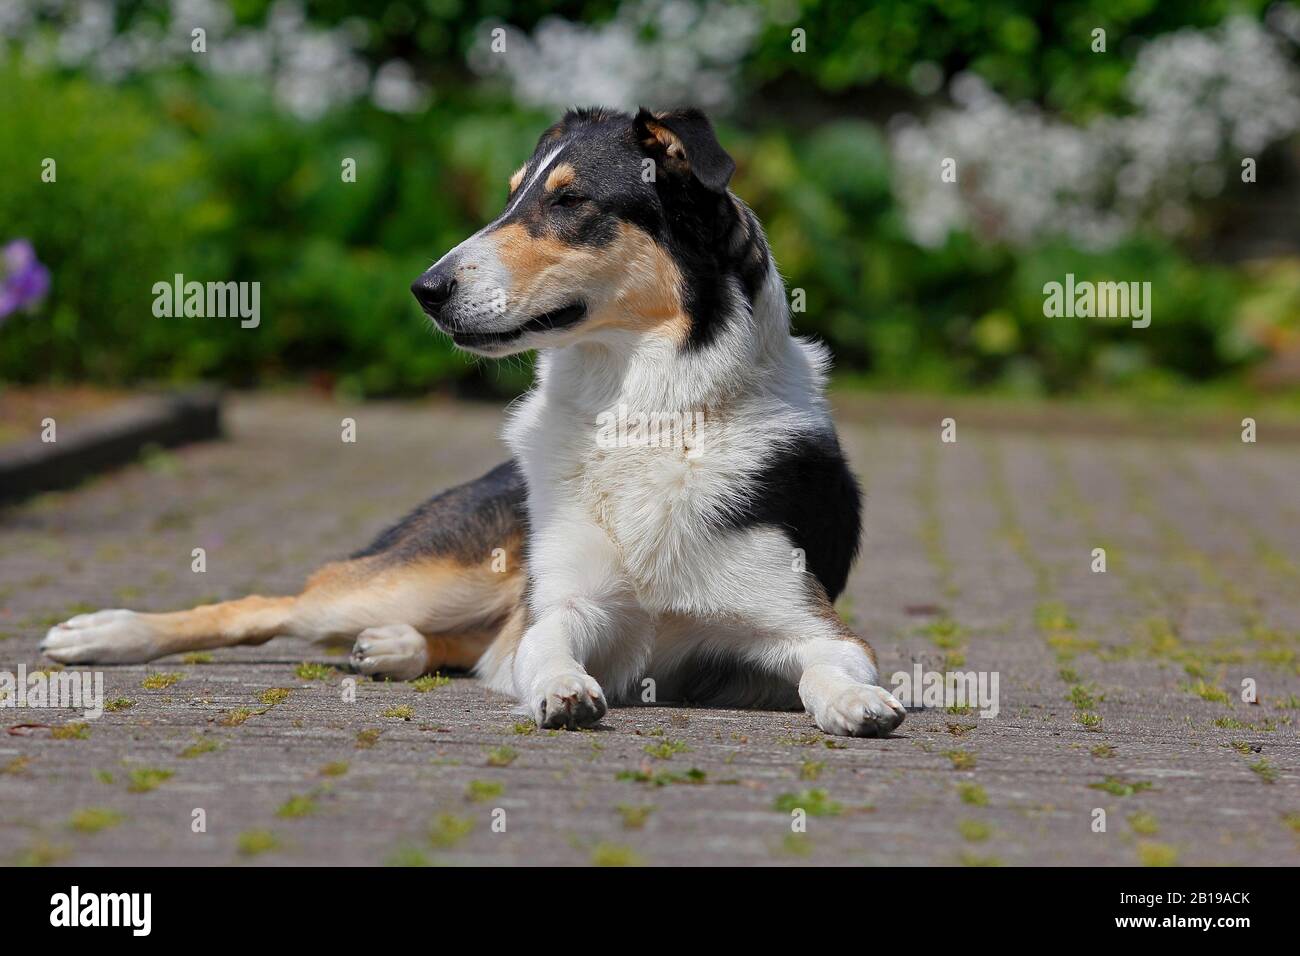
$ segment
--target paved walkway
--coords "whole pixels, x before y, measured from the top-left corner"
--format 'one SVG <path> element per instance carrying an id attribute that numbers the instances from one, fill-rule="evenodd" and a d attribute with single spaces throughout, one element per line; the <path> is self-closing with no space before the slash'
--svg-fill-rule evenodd
<path id="1" fill-rule="evenodd" d="M 887 402 L 843 408 L 844 443 L 868 491 L 864 553 L 840 609 L 876 644 L 884 674 L 910 669 L 997 672 L 1000 710 L 994 719 L 944 706 L 913 713 L 891 740 L 827 739 L 801 714 L 646 708 L 613 710 L 597 732 L 539 733 L 511 712 L 511 703 L 464 677 L 425 690 L 401 683 L 358 683 L 355 703 L 343 701 L 345 659 L 296 640 L 104 671 L 105 694 L 122 708 L 80 728 L 75 712 L 0 709 L 0 862 L 215 864 L 533 863 L 1154 864 L 1295 864 L 1300 862 L 1300 671 L 1300 444 L 1242 444 L 1233 427 L 1183 438 L 1107 437 L 1096 428 L 988 428 L 954 402 L 959 441 L 941 445 L 936 424 L 881 425 Z M 0 671 L 43 666 L 34 648 L 49 623 L 101 606 L 161 610 L 246 594 L 292 591 L 321 560 L 345 554 L 436 487 L 475 475 L 500 460 L 497 407 L 449 404 L 336 406 L 294 397 L 239 398 L 227 415 L 231 440 L 152 456 L 140 465 L 0 514 Z M 357 419 L 357 444 L 339 442 L 342 417 Z M 192 548 L 207 549 L 207 573 L 191 572 Z M 792 808 L 807 811 L 806 833 L 792 833 Z M 1244 678 L 1256 681 L 1258 704 L 1241 701 Z M 1096 547 L 1106 548 L 1107 573 L 1090 570 Z"/>

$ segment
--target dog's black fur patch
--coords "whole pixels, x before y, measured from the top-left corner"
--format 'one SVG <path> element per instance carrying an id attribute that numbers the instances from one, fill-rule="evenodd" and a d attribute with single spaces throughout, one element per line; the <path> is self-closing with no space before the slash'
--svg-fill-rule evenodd
<path id="1" fill-rule="evenodd" d="M 349 556 L 354 559 L 382 556 L 386 562 L 401 563 L 432 557 L 451 557 L 469 566 L 489 559 L 494 548 L 504 547 L 509 539 L 524 532 L 526 527 L 526 489 L 522 473 L 513 459 L 498 466 L 476 479 L 443 491 L 424 502 L 394 525 L 379 534 L 369 546 Z"/>
<path id="2" fill-rule="evenodd" d="M 731 512 L 724 526 L 739 529 L 762 526 L 781 528 L 805 554 L 807 570 L 812 573 L 830 601 L 834 601 L 846 586 L 849 570 L 858 552 L 861 526 L 861 490 L 847 464 L 834 434 L 803 435 L 793 442 L 782 445 L 755 479 L 753 492 L 744 506 Z"/>

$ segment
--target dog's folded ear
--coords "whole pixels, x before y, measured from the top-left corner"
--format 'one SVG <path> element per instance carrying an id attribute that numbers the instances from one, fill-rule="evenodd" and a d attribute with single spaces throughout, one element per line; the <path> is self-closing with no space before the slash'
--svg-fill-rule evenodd
<path id="1" fill-rule="evenodd" d="M 735 162 L 719 143 L 709 120 L 700 110 L 692 108 L 656 113 L 641 108 L 635 118 L 636 134 L 643 148 L 654 159 L 658 169 L 675 176 L 692 176 L 706 188 L 717 193 L 725 192 L 735 168 Z"/>

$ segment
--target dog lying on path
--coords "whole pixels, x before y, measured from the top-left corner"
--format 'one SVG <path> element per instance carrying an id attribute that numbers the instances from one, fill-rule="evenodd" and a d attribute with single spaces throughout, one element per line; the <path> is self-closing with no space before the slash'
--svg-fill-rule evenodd
<path id="1" fill-rule="evenodd" d="M 659 113 L 576 109 L 543 133 L 531 158 L 511 177 L 505 211 L 430 267 L 411 287 L 424 312 L 462 349 L 490 358 L 538 349 L 537 386 L 512 408 L 504 437 L 514 457 L 482 477 L 433 497 L 348 560 L 323 566 L 297 597 L 250 597 L 168 614 L 110 610 L 75 617 L 50 629 L 40 648 L 50 659 L 69 664 L 142 662 L 179 652 L 264 642 L 280 634 L 326 641 L 355 640 L 352 662 L 363 674 L 407 680 L 441 668 L 471 668 L 489 687 L 515 696 L 543 728 L 592 726 L 616 703 L 651 699 L 748 708 L 803 708 L 830 735 L 885 736 L 904 719 L 905 708 L 880 685 L 873 651 L 833 610 L 859 546 L 860 499 L 822 395 L 829 357 L 823 346 L 792 336 L 784 286 L 754 213 L 727 189 L 735 167 L 703 113 L 690 109 Z"/>

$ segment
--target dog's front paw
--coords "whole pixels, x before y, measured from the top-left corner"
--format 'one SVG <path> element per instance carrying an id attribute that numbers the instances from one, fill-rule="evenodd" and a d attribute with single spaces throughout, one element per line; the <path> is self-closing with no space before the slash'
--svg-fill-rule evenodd
<path id="1" fill-rule="evenodd" d="M 150 624 L 145 616 L 129 610 L 116 609 L 78 615 L 49 629 L 39 648 L 44 655 L 62 664 L 131 664 L 147 662 L 163 654 L 154 626 Z"/>
<path id="2" fill-rule="evenodd" d="M 368 628 L 359 634 L 351 654 L 351 663 L 361 673 L 369 676 L 399 680 L 412 680 L 424 674 L 428 667 L 428 642 L 420 632 L 405 623 Z"/>
<path id="3" fill-rule="evenodd" d="M 573 729 L 592 726 L 598 722 L 608 710 L 603 692 L 596 680 L 584 673 L 571 673 L 548 678 L 539 683 L 533 692 L 533 715 L 539 728 L 554 729 L 558 728 Z"/>
<path id="4" fill-rule="evenodd" d="M 835 735 L 865 737 L 885 737 L 902 722 L 906 715 L 906 708 L 883 687 L 863 684 L 853 686 L 836 694 L 814 714 L 815 722 L 824 733 Z"/>

